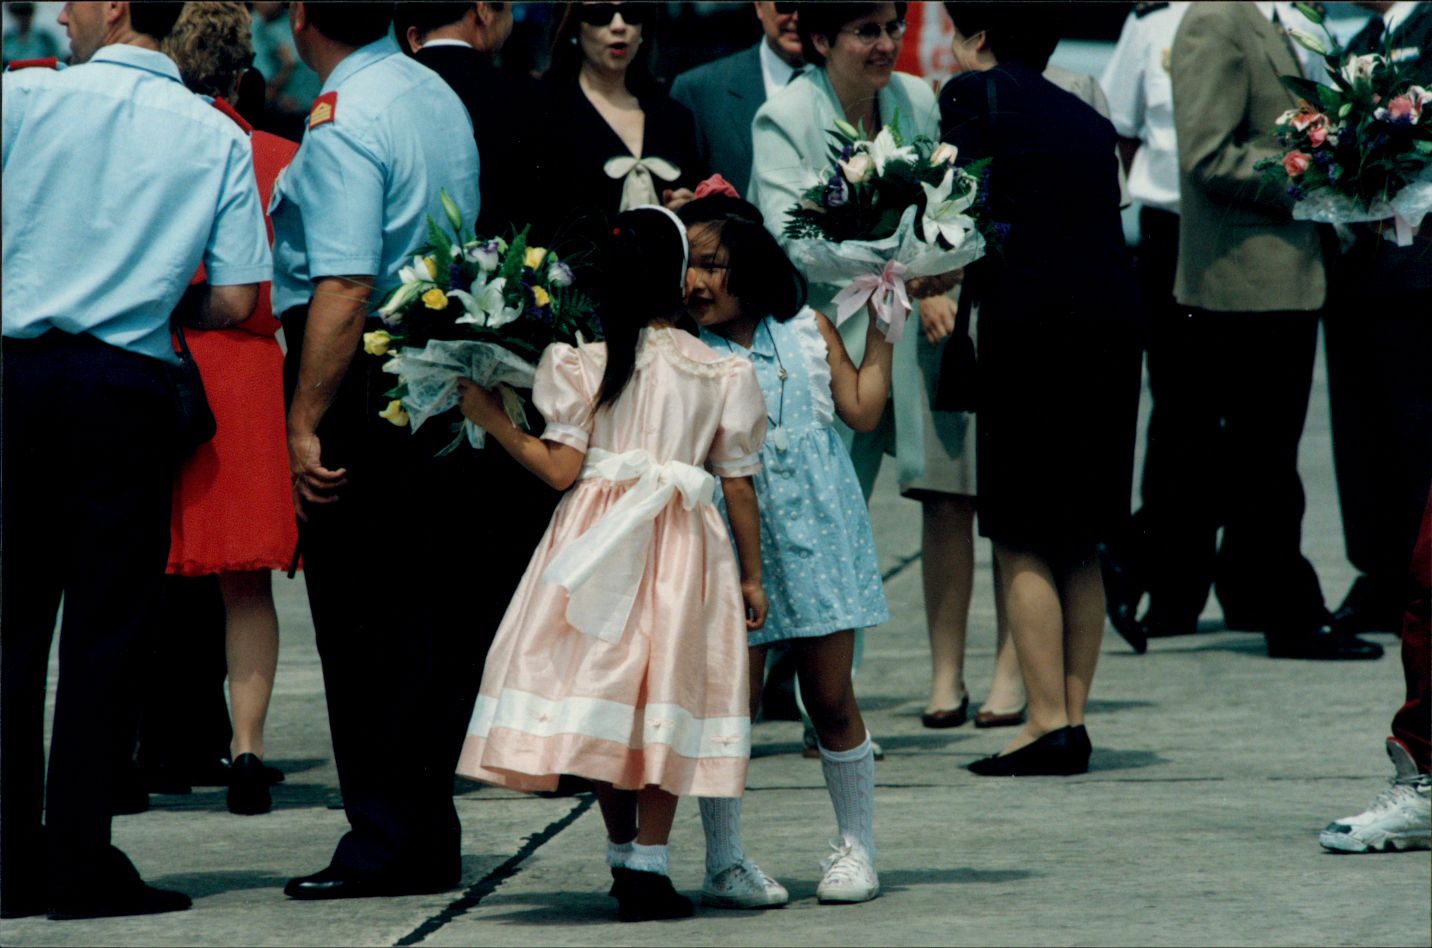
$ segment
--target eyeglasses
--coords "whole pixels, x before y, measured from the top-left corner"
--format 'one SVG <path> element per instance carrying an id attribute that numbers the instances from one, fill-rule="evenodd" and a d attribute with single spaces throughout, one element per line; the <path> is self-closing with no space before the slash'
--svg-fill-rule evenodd
<path id="1" fill-rule="evenodd" d="M 855 29 L 844 29 L 840 31 L 854 36 L 861 46 L 871 47 L 879 41 L 883 32 L 893 42 L 898 42 L 902 37 L 906 29 L 906 24 L 901 20 L 893 20 L 883 26 L 877 23 L 868 22 Z"/>
<path id="2" fill-rule="evenodd" d="M 582 22 L 597 27 L 609 25 L 619 12 L 626 25 L 639 26 L 649 21 L 655 12 L 653 4 L 638 2 L 614 3 L 608 2 L 580 3 L 578 14 Z"/>
<path id="3" fill-rule="evenodd" d="M 773 4 L 775 12 L 779 15 L 789 15 L 798 11 L 799 4 L 795 2 L 777 2 Z"/>

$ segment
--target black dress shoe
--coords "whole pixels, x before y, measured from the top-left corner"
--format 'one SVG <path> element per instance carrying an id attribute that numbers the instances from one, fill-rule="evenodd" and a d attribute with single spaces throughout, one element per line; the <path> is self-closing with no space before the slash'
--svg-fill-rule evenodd
<path id="1" fill-rule="evenodd" d="M 1356 579 L 1339 608 L 1333 614 L 1333 623 L 1347 633 L 1381 632 L 1400 634 L 1402 630 L 1405 603 L 1400 600 L 1401 592 L 1400 584 L 1392 586 L 1376 583 L 1369 576 L 1363 575 Z"/>
<path id="2" fill-rule="evenodd" d="M 1198 615 L 1178 615 L 1165 610 L 1151 608 L 1140 622 L 1141 630 L 1147 639 L 1162 638 L 1195 634 L 1197 631 Z"/>
<path id="3" fill-rule="evenodd" d="M 623 868 L 613 871 L 614 880 L 613 893 L 618 900 L 618 917 L 623 922 L 636 922 L 690 917 L 695 912 L 691 900 L 676 892 L 668 876 L 658 873 Z"/>
<path id="4" fill-rule="evenodd" d="M 1061 776 L 1081 773 L 1087 770 L 1087 760 L 1078 747 L 1071 728 L 1065 727 L 1048 733 L 1029 744 L 1010 753 L 991 756 L 971 763 L 967 768 L 978 776 Z"/>
<path id="5" fill-rule="evenodd" d="M 936 729 L 952 728 L 961 726 L 968 720 L 969 704 L 969 699 L 968 694 L 957 708 L 922 713 L 921 718 L 922 725 L 927 728 Z"/>
<path id="6" fill-rule="evenodd" d="M 284 887 L 284 895 L 299 900 L 325 900 L 431 894 L 451 890 L 461 883 L 460 874 L 444 873 L 406 873 L 388 872 L 370 875 L 360 875 L 332 866 L 319 872 L 290 880 Z"/>
<path id="7" fill-rule="evenodd" d="M 1384 653 L 1383 647 L 1340 629 L 1329 620 L 1305 631 L 1290 631 L 1266 634 L 1269 658 L 1293 658 L 1315 660 L 1369 660 L 1381 658 Z"/>
<path id="8" fill-rule="evenodd" d="M 191 907 L 191 900 L 184 894 L 147 885 L 124 853 L 111 845 L 101 857 L 102 868 L 94 880 L 83 883 L 68 882 L 62 893 L 51 900 L 48 916 L 51 920 L 70 920 L 155 914 L 185 910 Z"/>
<path id="9" fill-rule="evenodd" d="M 230 767 L 227 807 L 230 812 L 239 815 L 256 815 L 268 813 L 272 807 L 269 785 L 262 761 L 252 753 L 240 754 Z"/>
<path id="10" fill-rule="evenodd" d="M 0 890 L 0 919 L 15 919 L 48 914 L 48 895 L 41 889 L 28 888 L 21 891 Z"/>
<path id="11" fill-rule="evenodd" d="M 1123 562 L 1112 554 L 1108 546 L 1101 543 L 1099 548 L 1108 617 L 1115 630 L 1130 646 L 1136 654 L 1144 654 L 1147 649 L 1147 638 L 1137 617 L 1137 611 L 1144 592 Z"/>

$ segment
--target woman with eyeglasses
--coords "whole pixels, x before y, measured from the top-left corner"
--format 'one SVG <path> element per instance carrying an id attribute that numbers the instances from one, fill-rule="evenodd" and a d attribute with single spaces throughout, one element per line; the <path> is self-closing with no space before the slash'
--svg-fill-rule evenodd
<path id="1" fill-rule="evenodd" d="M 537 198 L 547 205 L 538 237 L 567 248 L 584 249 L 603 244 L 610 233 L 609 220 L 623 210 L 646 204 L 678 206 L 691 198 L 691 188 L 707 174 L 697 148 L 694 123 L 688 109 L 671 99 L 649 73 L 647 64 L 659 3 L 629 2 L 587 2 L 566 4 L 554 31 L 550 65 L 544 77 L 549 114 L 534 116 L 548 142 L 534 158 L 541 163 L 545 194 Z"/>
<path id="2" fill-rule="evenodd" d="M 896 348 L 891 404 L 879 428 L 869 434 L 844 433 L 863 488 L 868 498 L 884 453 L 895 453 L 901 493 L 920 502 L 923 509 L 922 546 L 927 618 L 934 661 L 931 687 L 923 720 L 927 727 L 954 727 L 967 720 L 968 700 L 963 681 L 964 636 L 973 579 L 974 427 L 970 414 L 929 411 L 942 342 L 955 325 L 955 307 L 942 280 L 912 280 L 908 288 L 916 298 L 918 320 Z M 753 124 L 755 156 L 750 196 L 778 236 L 801 193 L 829 167 L 830 130 L 838 118 L 860 125 L 870 137 L 898 114 L 902 135 L 938 137 L 938 112 L 933 92 L 923 79 L 893 71 L 904 39 L 905 3 L 810 3 L 801 6 L 799 27 L 808 63 L 815 65 L 765 104 Z M 866 316 L 860 312 L 840 328 L 853 360 L 862 359 Z M 812 305 L 825 310 L 838 287 L 812 285 Z"/>

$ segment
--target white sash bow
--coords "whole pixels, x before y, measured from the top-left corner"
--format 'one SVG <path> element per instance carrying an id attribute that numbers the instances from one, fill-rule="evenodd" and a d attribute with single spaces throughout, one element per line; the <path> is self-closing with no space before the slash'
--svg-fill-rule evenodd
<path id="1" fill-rule="evenodd" d="M 706 470 L 678 461 L 656 462 L 644 449 L 617 454 L 598 449 L 589 450 L 580 478 L 600 478 L 614 482 L 638 481 L 595 524 L 556 555 L 543 574 L 544 581 L 566 588 L 570 596 L 565 617 L 579 631 L 613 644 L 619 642 L 627 624 L 645 568 L 647 551 L 653 534 L 653 521 L 678 492 L 686 510 L 714 502 L 715 478 Z M 590 581 L 600 567 L 601 575 L 599 582 Z"/>
<path id="2" fill-rule="evenodd" d="M 628 156 L 618 156 L 610 159 L 604 164 L 604 172 L 611 178 L 624 180 L 619 212 L 647 204 L 658 205 L 662 203 L 652 179 L 652 172 L 666 181 L 674 181 L 680 176 L 680 169 L 664 159 L 654 156 L 639 158 Z"/>

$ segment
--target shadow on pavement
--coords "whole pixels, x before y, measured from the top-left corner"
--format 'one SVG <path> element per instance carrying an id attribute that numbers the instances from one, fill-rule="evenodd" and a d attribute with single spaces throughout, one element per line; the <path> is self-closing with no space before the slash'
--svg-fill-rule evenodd
<path id="1" fill-rule="evenodd" d="M 272 888 L 279 891 L 289 878 L 271 873 L 237 870 L 220 870 L 216 871 L 167 875 L 147 880 L 152 885 L 182 892 L 194 898 L 199 898 L 234 891 Z"/>

